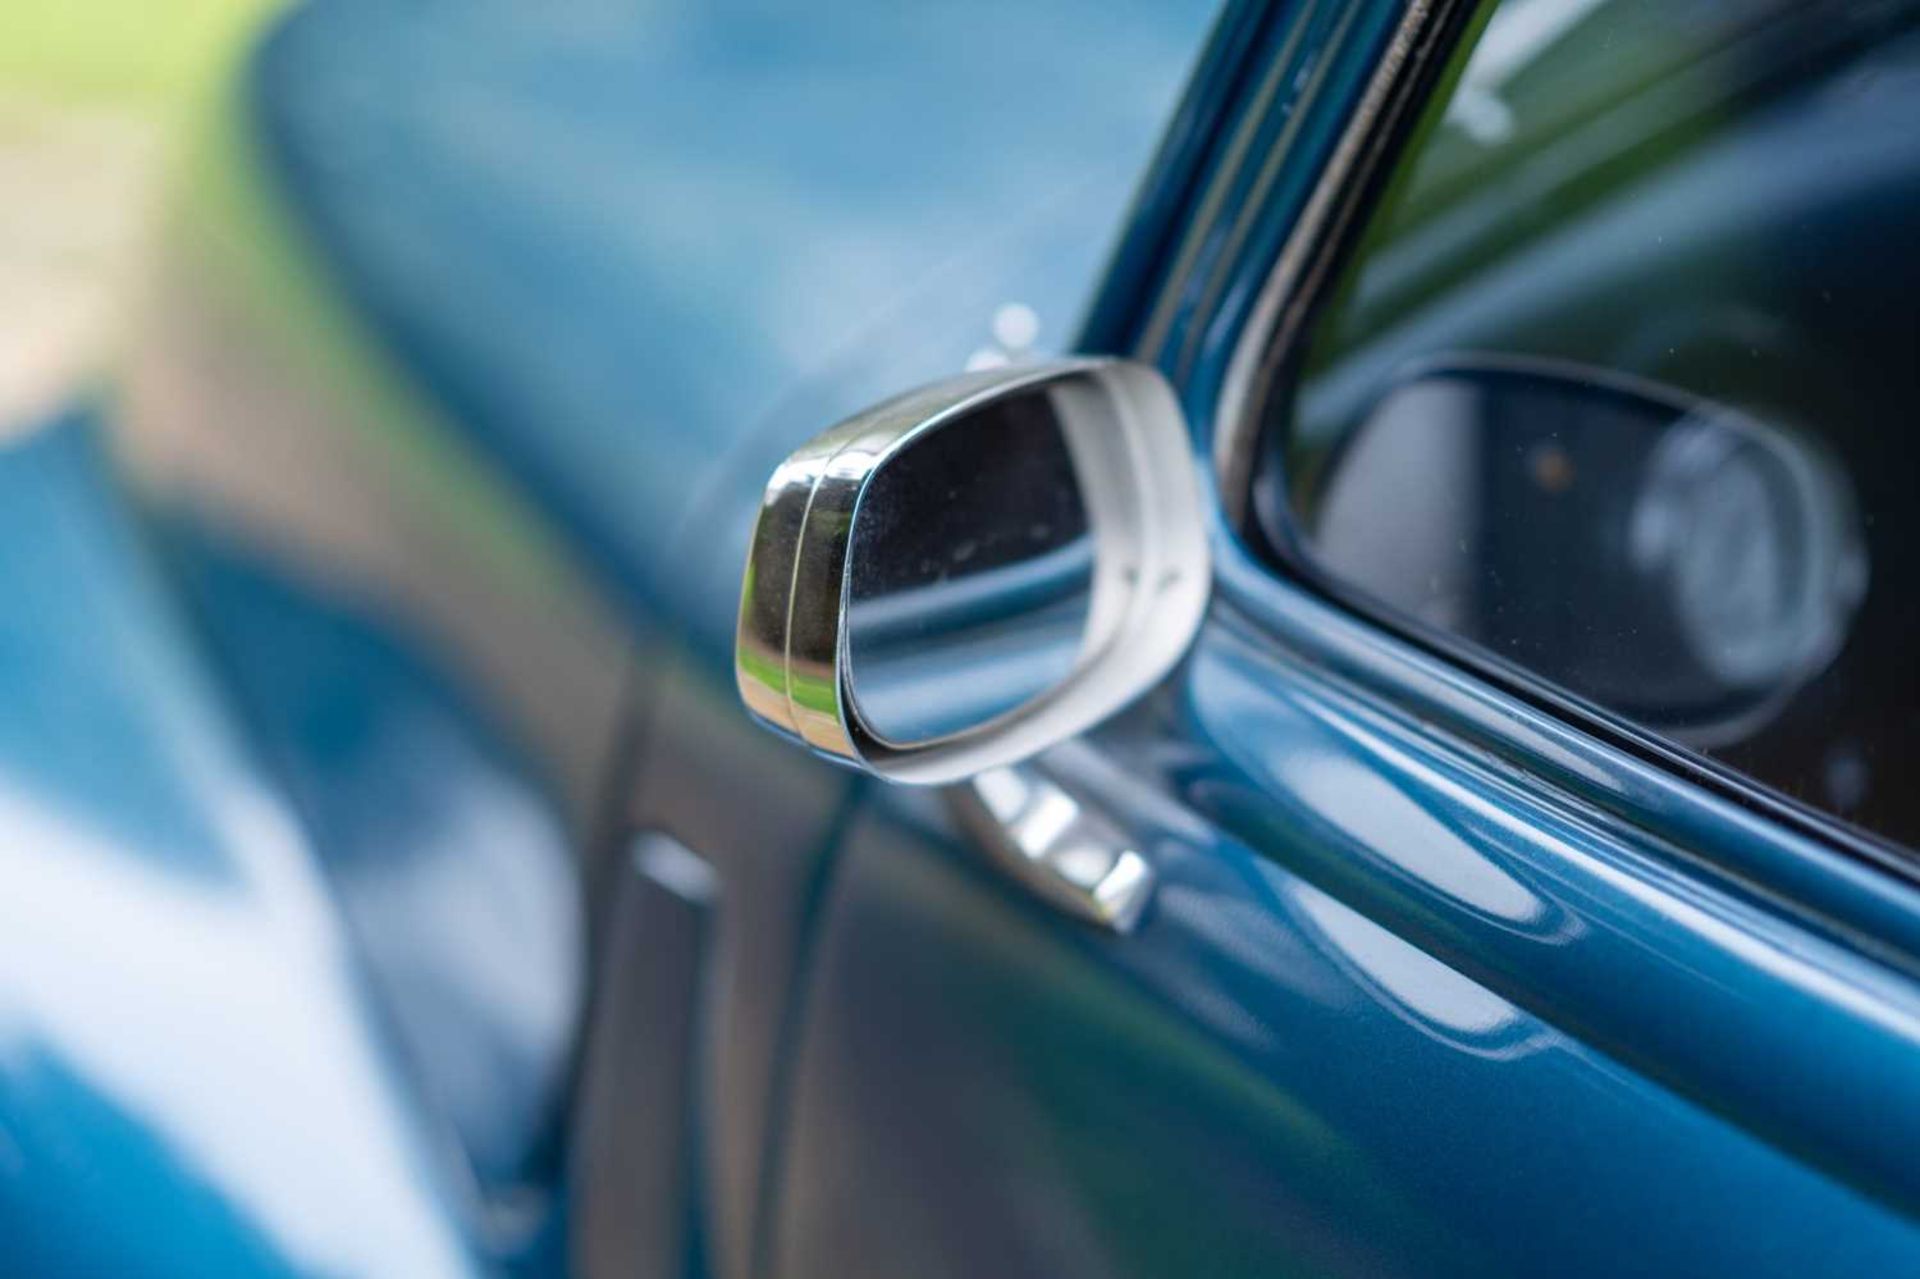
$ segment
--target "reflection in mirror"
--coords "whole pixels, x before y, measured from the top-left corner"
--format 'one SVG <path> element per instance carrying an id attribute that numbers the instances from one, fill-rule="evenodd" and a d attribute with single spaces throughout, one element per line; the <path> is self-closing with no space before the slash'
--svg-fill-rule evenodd
<path id="1" fill-rule="evenodd" d="M 1692 744 L 1710 746 L 1746 735 L 1833 659 L 1865 589 L 1866 567 L 1851 495 L 1839 470 L 1813 449 L 1743 415 L 1642 382 L 1559 362 L 1481 357 L 1429 365 L 1388 392 L 1312 475 L 1299 476 L 1300 535 L 1315 566 L 1434 629 L 1469 640 L 1581 697 Z"/>
<path id="2" fill-rule="evenodd" d="M 845 631 L 853 697 L 865 722 L 881 739 L 898 744 L 918 743 L 973 728 L 1020 706 L 1063 681 L 1079 661 L 1093 602 L 1094 543 L 1062 411 L 1070 402 L 1061 389 L 1042 387 L 1001 400 L 915 438 L 878 468 L 861 496 L 853 521 Z"/>
<path id="3" fill-rule="evenodd" d="M 743 578 L 735 652 L 735 679 L 746 707 L 761 722 L 825 756 L 906 785 L 945 785 L 1017 763 L 1091 728 L 1165 676 L 1191 643 L 1206 606 L 1212 577 L 1191 438 L 1170 385 L 1150 366 L 1103 358 L 964 373 L 888 399 L 816 436 L 775 469 L 764 492 Z"/>

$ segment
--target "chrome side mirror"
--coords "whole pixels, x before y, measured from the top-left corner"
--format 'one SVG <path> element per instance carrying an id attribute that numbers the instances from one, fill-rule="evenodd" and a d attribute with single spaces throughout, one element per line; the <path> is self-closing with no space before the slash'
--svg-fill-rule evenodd
<path id="1" fill-rule="evenodd" d="M 736 646 L 736 678 L 745 704 L 762 722 L 831 758 L 901 783 L 946 784 L 1023 759 L 1095 725 L 1149 688 L 1179 660 L 1197 628 L 1210 590 L 1210 567 L 1191 445 L 1177 401 L 1161 376 L 1147 366 L 1116 361 L 1075 360 L 958 376 L 889 401 L 816 437 L 777 468 L 765 492 L 746 568 Z"/>

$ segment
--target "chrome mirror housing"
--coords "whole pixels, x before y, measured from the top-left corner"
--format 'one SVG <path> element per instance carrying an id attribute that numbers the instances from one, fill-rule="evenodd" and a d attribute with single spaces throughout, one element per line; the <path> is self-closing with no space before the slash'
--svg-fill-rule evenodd
<path id="1" fill-rule="evenodd" d="M 959 376 L 888 401 L 816 437 L 777 468 L 764 494 L 746 568 L 736 643 L 736 677 L 743 700 L 758 720 L 830 758 L 905 784 L 944 784 L 1022 760 L 1096 724 L 1157 683 L 1187 649 L 1207 603 L 1210 567 L 1191 443 L 1174 393 L 1153 368 L 1118 360 L 1070 360 Z"/>

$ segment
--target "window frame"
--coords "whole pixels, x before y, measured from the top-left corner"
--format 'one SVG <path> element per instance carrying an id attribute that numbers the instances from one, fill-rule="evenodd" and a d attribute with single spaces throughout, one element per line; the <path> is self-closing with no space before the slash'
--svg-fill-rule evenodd
<path id="1" fill-rule="evenodd" d="M 1563 689 L 1489 650 L 1411 618 L 1316 566 L 1294 536 L 1290 511 L 1271 521 L 1253 511 L 1256 462 L 1277 426 L 1267 420 L 1271 406 L 1296 394 L 1300 359 L 1430 104 L 1446 87 L 1445 74 L 1462 41 L 1475 34 L 1504 0 L 1410 0 L 1399 28 L 1381 58 L 1234 339 L 1210 422 L 1213 474 L 1225 524 L 1267 572 L 1299 586 L 1357 620 L 1403 642 L 1574 730 L 1786 829 L 1911 884 L 1920 885 L 1920 851 L 1844 820 Z"/>

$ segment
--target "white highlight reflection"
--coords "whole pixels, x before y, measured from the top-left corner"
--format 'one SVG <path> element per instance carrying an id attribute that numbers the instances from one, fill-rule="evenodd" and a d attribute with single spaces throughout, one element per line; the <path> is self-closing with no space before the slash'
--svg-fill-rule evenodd
<path id="1" fill-rule="evenodd" d="M 1464 1036 L 1489 1037 L 1518 1024 L 1522 1017 L 1517 1007 L 1333 898 L 1302 883 L 1295 892 L 1295 900 L 1339 953 L 1383 992 L 1419 1018 Z"/>
<path id="2" fill-rule="evenodd" d="M 266 801 L 234 787 L 225 791 L 221 823 L 246 874 L 242 883 L 177 874 L 0 784 L 0 1013 L 0 1070 L 19 1070 L 36 1055 L 50 1055 L 144 1125 L 233 1208 L 305 1270 L 342 1274 L 458 1275 L 470 1268 L 427 1184 L 421 1157 L 354 1000 L 342 938 L 296 835 Z"/>
<path id="3" fill-rule="evenodd" d="M 1545 917 L 1546 907 L 1537 895 L 1491 861 L 1388 780 L 1373 771 L 1326 753 L 1298 752 L 1287 755 L 1279 764 L 1286 783 L 1322 818 L 1332 823 L 1365 847 L 1440 892 L 1486 914 L 1517 923 L 1533 923 Z"/>

